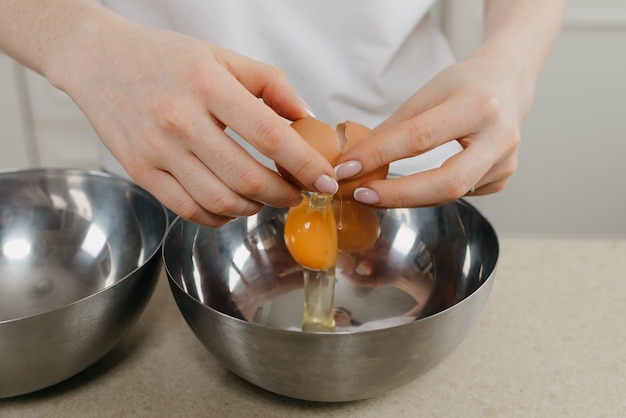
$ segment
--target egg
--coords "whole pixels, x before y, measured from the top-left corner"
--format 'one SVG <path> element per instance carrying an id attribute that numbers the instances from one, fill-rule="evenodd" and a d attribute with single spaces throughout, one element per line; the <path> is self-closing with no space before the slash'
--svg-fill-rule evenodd
<path id="1" fill-rule="evenodd" d="M 331 203 L 332 199 L 330 195 L 324 195 L 313 192 L 310 196 L 306 196 L 298 206 L 290 208 L 284 227 L 284 238 L 288 251 L 299 265 L 308 269 L 317 270 L 327 270 L 335 267 L 338 249 L 337 226 Z"/>
<path id="2" fill-rule="evenodd" d="M 376 211 L 374 208 L 359 203 L 355 201 L 340 201 L 333 201 L 333 209 L 336 221 L 337 227 L 338 250 L 347 253 L 358 253 L 372 248 L 378 239 L 380 234 L 380 225 Z"/>
<path id="3" fill-rule="evenodd" d="M 356 122 L 347 121 L 337 125 L 336 130 L 338 137 L 339 148 L 342 153 L 373 135 L 373 131 L 367 127 Z M 389 170 L 389 165 L 387 164 L 371 172 L 348 179 L 340 180 L 337 196 L 340 200 L 353 200 L 354 190 L 359 187 L 367 180 L 377 180 L 386 178 Z M 333 166 L 337 164 L 338 158 L 330 162 Z"/>
<path id="4" fill-rule="evenodd" d="M 326 195 L 316 192 L 303 191 L 304 199 L 300 205 L 289 210 L 285 225 L 284 236 L 287 247 L 294 260 L 302 266 L 314 270 L 326 270 L 335 266 L 338 251 L 351 252 L 362 251 L 374 245 L 380 232 L 379 223 L 374 209 L 353 200 L 354 189 L 360 186 L 365 181 L 371 179 L 384 179 L 388 171 L 388 165 L 366 174 L 352 179 L 340 181 L 338 191 L 334 196 Z M 338 124 L 334 130 L 329 124 L 308 116 L 292 123 L 292 127 L 334 166 L 344 151 L 370 137 L 374 134 L 370 129 L 356 122 L 348 121 Z M 278 164 L 277 169 L 283 177 L 305 190 L 304 186 Z M 331 204 L 333 200 L 338 204 L 334 210 Z"/>
<path id="5" fill-rule="evenodd" d="M 282 176 L 302 189 L 303 201 L 297 206 L 289 209 L 284 227 L 284 237 L 287 248 L 294 260 L 303 268 L 304 292 L 303 331 L 334 331 L 335 327 L 333 308 L 335 277 L 335 268 L 339 251 L 352 252 L 362 251 L 374 245 L 380 233 L 380 226 L 374 209 L 351 200 L 355 189 L 366 180 L 376 178 L 385 179 L 389 166 L 378 169 L 371 173 L 348 180 L 340 181 L 338 192 L 334 196 L 308 190 L 280 165 L 276 166 Z M 308 116 L 292 123 L 292 127 L 333 165 L 337 163 L 343 151 L 371 136 L 373 132 L 368 128 L 358 123 L 347 121 L 338 125 L 334 131 L 330 125 Z"/>
<path id="6" fill-rule="evenodd" d="M 334 130 L 330 124 L 311 117 L 306 117 L 292 122 L 291 127 L 329 161 L 332 165 L 336 165 L 343 152 L 373 135 L 373 131 L 364 125 L 351 121 L 338 124 Z M 353 200 L 354 190 L 367 180 L 380 179 L 386 178 L 390 166 L 386 165 L 371 172 L 350 179 L 340 180 L 336 198 L 343 200 Z M 281 166 L 277 164 L 277 169 L 280 174 L 289 181 L 304 190 L 307 188 L 303 185 Z"/>

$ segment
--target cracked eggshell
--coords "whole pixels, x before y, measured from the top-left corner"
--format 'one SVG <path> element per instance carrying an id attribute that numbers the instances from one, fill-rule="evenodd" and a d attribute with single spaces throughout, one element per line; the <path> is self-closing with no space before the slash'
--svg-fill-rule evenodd
<path id="1" fill-rule="evenodd" d="M 338 135 L 340 147 L 342 152 L 349 149 L 359 143 L 365 140 L 373 135 L 373 131 L 364 125 L 351 121 L 347 121 L 337 125 L 336 130 Z M 337 197 L 342 200 L 353 200 L 354 190 L 359 187 L 367 180 L 380 180 L 386 178 L 389 170 L 389 165 L 385 165 L 371 172 L 348 179 L 339 181 L 339 189 L 337 193 Z M 337 160 L 331 162 L 336 165 Z"/>
<path id="2" fill-rule="evenodd" d="M 373 135 L 373 131 L 364 125 L 351 121 L 338 124 L 335 130 L 330 124 L 311 117 L 307 117 L 293 122 L 291 126 L 296 131 L 334 166 L 343 152 Z M 335 197 L 344 200 L 353 200 L 353 191 L 367 180 L 387 178 L 389 166 L 387 165 L 372 172 L 339 182 L 339 189 Z M 277 164 L 277 169 L 282 176 L 302 189 L 306 188 L 281 166 Z"/>

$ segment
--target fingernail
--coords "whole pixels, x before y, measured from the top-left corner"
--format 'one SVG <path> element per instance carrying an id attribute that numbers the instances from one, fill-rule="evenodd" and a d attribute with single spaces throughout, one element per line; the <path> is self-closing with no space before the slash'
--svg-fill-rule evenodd
<path id="1" fill-rule="evenodd" d="M 298 98 L 305 108 L 305 110 L 308 116 L 316 118 L 314 117 L 316 117 L 314 113 L 312 112 L 311 108 L 305 100 L 298 96 Z"/>
<path id="2" fill-rule="evenodd" d="M 354 199 L 362 203 L 374 205 L 380 204 L 380 199 L 377 193 L 373 190 L 366 188 L 361 187 L 355 189 L 353 195 Z"/>
<path id="3" fill-rule="evenodd" d="M 362 171 L 362 165 L 359 161 L 351 160 L 353 161 L 348 161 L 340 164 L 335 167 L 334 170 L 336 174 L 339 179 L 344 179 L 352 177 L 358 174 Z"/>
<path id="4" fill-rule="evenodd" d="M 318 192 L 330 194 L 335 194 L 338 189 L 338 182 L 331 177 L 327 175 L 323 174 L 317 179 L 313 185 Z"/>

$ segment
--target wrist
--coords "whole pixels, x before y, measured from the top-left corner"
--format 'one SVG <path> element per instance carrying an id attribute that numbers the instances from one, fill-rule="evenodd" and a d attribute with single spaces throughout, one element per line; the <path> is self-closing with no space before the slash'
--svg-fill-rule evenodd
<path id="1" fill-rule="evenodd" d="M 499 74 L 499 81 L 508 84 L 508 88 L 511 93 L 511 97 L 516 97 L 518 112 L 521 120 L 529 113 L 533 100 L 539 73 L 529 62 L 525 54 L 517 51 L 505 42 L 500 43 L 495 40 L 488 40 L 472 53 L 468 59 L 473 60 L 480 60 L 497 79 Z"/>
<path id="2" fill-rule="evenodd" d="M 522 117 L 529 113 L 535 90 L 540 74 L 560 32 L 562 19 L 565 12 L 566 0 L 552 0 L 548 2 L 540 0 L 486 0 L 485 5 L 485 40 L 476 53 L 485 55 L 505 68 L 515 87 L 515 92 L 519 98 L 520 113 Z"/>
<path id="3" fill-rule="evenodd" d="M 40 71 L 53 85 L 69 94 L 80 81 L 81 68 L 94 61 L 90 56 L 103 53 L 97 45 L 111 33 L 119 32 L 117 27 L 122 23 L 123 19 L 102 6 L 91 1 L 85 2 L 76 2 L 64 11 L 63 18 L 57 23 L 61 28 L 55 35 L 55 39 L 48 46 L 48 51 L 40 63 Z"/>

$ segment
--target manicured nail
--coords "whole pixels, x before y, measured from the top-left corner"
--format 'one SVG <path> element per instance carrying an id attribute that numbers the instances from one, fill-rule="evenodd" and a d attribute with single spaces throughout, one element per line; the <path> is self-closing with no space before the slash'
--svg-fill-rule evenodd
<path id="1" fill-rule="evenodd" d="M 349 161 L 337 165 L 334 169 L 337 176 L 340 180 L 352 177 L 358 174 L 362 171 L 362 164 L 358 161 L 353 160 Z"/>
<path id="2" fill-rule="evenodd" d="M 298 97 L 298 98 L 305 108 L 305 112 L 306 112 L 308 116 L 315 118 L 316 117 L 314 113 L 312 112 L 311 108 L 305 100 L 300 97 Z"/>
<path id="3" fill-rule="evenodd" d="M 380 204 L 380 199 L 378 195 L 374 190 L 366 188 L 361 187 L 355 189 L 353 195 L 355 200 L 359 201 L 359 202 L 367 204 L 376 205 Z"/>
<path id="4" fill-rule="evenodd" d="M 313 185 L 318 192 L 330 194 L 335 194 L 338 189 L 338 184 L 336 180 L 327 175 L 323 174 L 317 179 Z"/>

